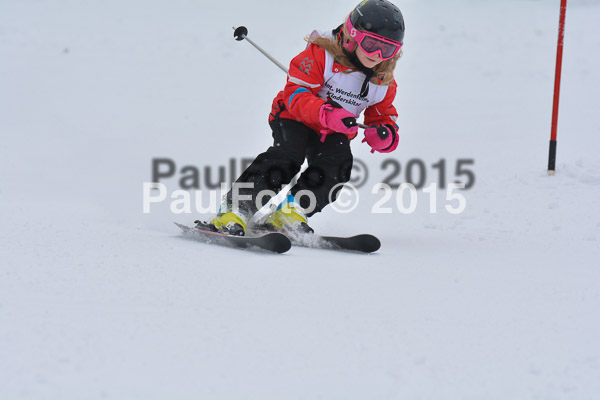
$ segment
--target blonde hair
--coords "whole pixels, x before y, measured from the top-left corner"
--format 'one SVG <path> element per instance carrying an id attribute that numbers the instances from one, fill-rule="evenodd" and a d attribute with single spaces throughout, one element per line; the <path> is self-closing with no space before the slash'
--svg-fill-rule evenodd
<path id="1" fill-rule="evenodd" d="M 304 39 L 308 42 L 321 47 L 332 55 L 337 63 L 354 70 L 344 71 L 344 73 L 354 72 L 356 68 L 352 63 L 347 55 L 343 51 L 342 43 L 335 36 L 331 38 L 318 35 L 309 35 Z M 370 81 L 375 84 L 389 86 L 394 79 L 393 72 L 399 59 L 402 55 L 402 48 L 397 55 L 390 59 L 382 61 L 373 68 L 374 75 Z M 346 40 L 351 40 L 346 26 L 346 22 L 344 22 L 341 33 Z M 352 53 L 354 54 L 358 45 L 355 43 Z"/>

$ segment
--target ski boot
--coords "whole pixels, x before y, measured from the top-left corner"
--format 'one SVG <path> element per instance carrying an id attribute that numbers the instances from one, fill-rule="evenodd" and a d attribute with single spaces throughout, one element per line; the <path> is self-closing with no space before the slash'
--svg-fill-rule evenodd
<path id="1" fill-rule="evenodd" d="M 294 196 L 289 193 L 285 200 L 278 207 L 275 212 L 270 215 L 265 222 L 265 226 L 270 230 L 292 233 L 314 233 L 314 230 L 308 225 L 306 216 L 303 210 L 298 203 L 296 203 Z"/>
<path id="2" fill-rule="evenodd" d="M 210 225 L 214 227 L 215 231 L 231 235 L 240 236 L 244 236 L 248 220 L 248 218 L 242 213 L 238 211 L 234 211 L 227 209 L 219 212 L 216 217 L 211 220 Z"/>

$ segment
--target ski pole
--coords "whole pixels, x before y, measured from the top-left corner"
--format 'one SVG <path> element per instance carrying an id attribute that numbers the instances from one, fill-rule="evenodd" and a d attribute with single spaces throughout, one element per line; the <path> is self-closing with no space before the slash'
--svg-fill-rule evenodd
<path id="1" fill-rule="evenodd" d="M 244 26 L 240 26 L 236 28 L 233 26 L 234 32 L 234 38 L 238 41 L 246 40 L 264 55 L 276 65 L 283 71 L 288 75 L 288 69 L 266 51 L 257 44 L 247 36 L 249 30 Z M 361 123 L 356 123 L 360 128 L 365 129 L 370 127 Z"/>
<path id="2" fill-rule="evenodd" d="M 248 30 L 245 26 L 241 26 L 237 28 L 233 27 L 234 31 L 234 36 L 237 41 L 241 41 L 245 39 L 246 40 L 264 55 L 268 58 L 282 70 L 287 74 L 288 72 L 287 68 L 284 66 L 267 52 L 254 42 L 254 41 L 247 37 Z"/>

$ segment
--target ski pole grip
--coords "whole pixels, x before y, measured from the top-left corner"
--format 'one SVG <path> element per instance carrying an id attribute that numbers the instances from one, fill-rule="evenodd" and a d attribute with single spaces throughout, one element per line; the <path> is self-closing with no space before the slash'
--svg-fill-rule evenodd
<path id="1" fill-rule="evenodd" d="M 248 33 L 248 29 L 244 26 L 239 26 L 241 27 L 235 28 L 234 35 L 234 36 L 237 41 L 241 41 L 245 39 Z"/>

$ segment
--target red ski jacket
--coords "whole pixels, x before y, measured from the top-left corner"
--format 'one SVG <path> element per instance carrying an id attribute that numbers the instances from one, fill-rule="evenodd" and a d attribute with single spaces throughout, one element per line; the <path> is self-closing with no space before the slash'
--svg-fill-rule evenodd
<path id="1" fill-rule="evenodd" d="M 335 62 L 332 55 L 319 46 L 311 44 L 291 61 L 285 88 L 274 99 L 269 121 L 273 121 L 276 117 L 300 121 L 317 132 L 325 128 L 319 123 L 319 108 L 329 99 L 333 100 L 358 117 L 364 110 L 364 124 L 369 125 L 376 125 L 389 124 L 397 128 L 396 122 L 397 112 L 392 103 L 395 97 L 397 85 L 394 80 L 389 86 L 375 84 L 370 81 L 368 93 L 364 98 L 360 94 L 365 75 L 361 72 L 355 71 L 348 73 L 342 73 L 351 69 Z"/>

